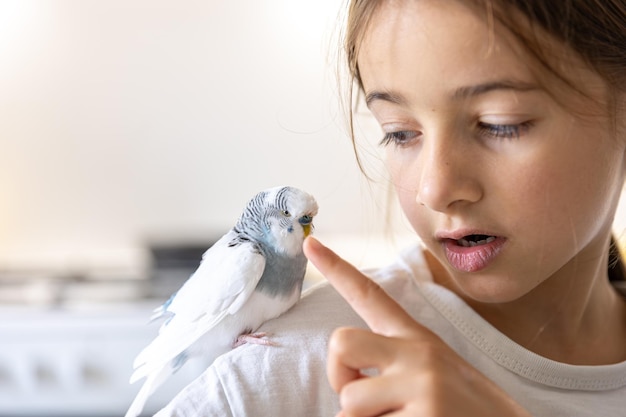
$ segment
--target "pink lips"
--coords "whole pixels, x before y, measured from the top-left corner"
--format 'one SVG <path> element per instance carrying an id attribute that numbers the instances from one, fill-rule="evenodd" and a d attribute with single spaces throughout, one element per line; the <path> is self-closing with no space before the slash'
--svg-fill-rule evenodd
<path id="1" fill-rule="evenodd" d="M 501 251 L 506 242 L 505 238 L 493 236 L 468 245 L 468 240 L 461 239 L 457 240 L 448 238 L 442 240 L 443 247 L 447 258 L 452 267 L 460 271 L 467 272 L 476 272 L 489 266 Z"/>

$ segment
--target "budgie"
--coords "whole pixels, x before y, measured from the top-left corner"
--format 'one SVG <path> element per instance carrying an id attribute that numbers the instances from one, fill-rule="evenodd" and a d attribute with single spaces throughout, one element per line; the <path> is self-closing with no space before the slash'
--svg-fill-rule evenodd
<path id="1" fill-rule="evenodd" d="M 154 312 L 153 319 L 165 318 L 156 338 L 140 352 L 133 364 L 135 369 L 130 380 L 131 384 L 145 377 L 145 381 L 125 417 L 137 417 L 141 412 L 147 399 L 170 375 L 181 367 L 189 357 L 200 355 L 211 362 L 218 356 L 243 343 L 250 342 L 269 344 L 262 334 L 252 333 L 264 322 L 280 315 L 293 306 L 300 298 L 307 260 L 302 251 L 303 240 L 312 230 L 312 221 L 318 210 L 318 206 L 313 196 L 294 187 L 276 187 L 259 193 L 250 200 L 233 228 L 205 252 L 198 268 L 175 294 Z"/>

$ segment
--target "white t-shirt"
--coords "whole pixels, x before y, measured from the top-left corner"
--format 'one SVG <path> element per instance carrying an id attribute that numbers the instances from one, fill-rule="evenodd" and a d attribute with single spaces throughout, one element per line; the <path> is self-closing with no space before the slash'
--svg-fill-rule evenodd
<path id="1" fill-rule="evenodd" d="M 418 321 L 436 333 L 464 358 L 507 392 L 534 416 L 559 417 L 586 416 L 593 417 L 626 416 L 626 362 L 602 366 L 574 366 L 546 359 L 520 346 L 489 324 L 453 293 L 434 283 L 424 260 L 421 248 L 416 246 L 404 252 L 392 266 L 366 273 L 377 282 Z M 203 374 L 180 393 L 157 417 L 260 416 L 334 416 L 339 410 L 338 398 L 327 382 L 325 368 L 328 339 L 334 329 L 341 326 L 365 327 L 364 323 L 330 285 L 323 284 L 307 292 L 293 308 L 282 316 L 263 325 L 261 331 L 267 332 L 276 346 L 244 345 L 218 358 Z"/>

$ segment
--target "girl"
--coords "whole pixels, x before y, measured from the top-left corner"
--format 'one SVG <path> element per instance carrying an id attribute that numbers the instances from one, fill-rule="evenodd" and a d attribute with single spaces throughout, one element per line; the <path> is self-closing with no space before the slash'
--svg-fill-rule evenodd
<path id="1" fill-rule="evenodd" d="M 261 329 L 272 334 L 276 347 L 246 346 L 221 357 L 158 416 L 238 415 L 343 416 L 617 416 L 626 414 L 626 301 L 609 279 L 609 263 L 613 280 L 624 280 L 620 259 L 610 260 L 611 226 L 626 174 L 626 6 L 622 1 L 404 0 L 352 0 L 345 42 L 351 73 L 383 131 L 387 165 L 402 208 L 424 245 L 405 251 L 394 265 L 367 273 L 369 279 L 312 238 L 305 242 L 306 255 L 331 282 L 306 295 L 290 312 Z"/>

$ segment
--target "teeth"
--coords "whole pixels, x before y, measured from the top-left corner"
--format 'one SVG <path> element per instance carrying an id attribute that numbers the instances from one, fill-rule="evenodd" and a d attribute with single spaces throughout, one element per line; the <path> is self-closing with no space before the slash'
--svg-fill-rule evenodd
<path id="1" fill-rule="evenodd" d="M 492 242 L 496 239 L 494 236 L 490 236 L 485 239 L 480 240 L 476 241 L 472 240 L 469 240 L 465 238 L 462 238 L 458 240 L 457 241 L 458 244 L 463 247 L 474 247 L 480 245 L 486 244 Z"/>

